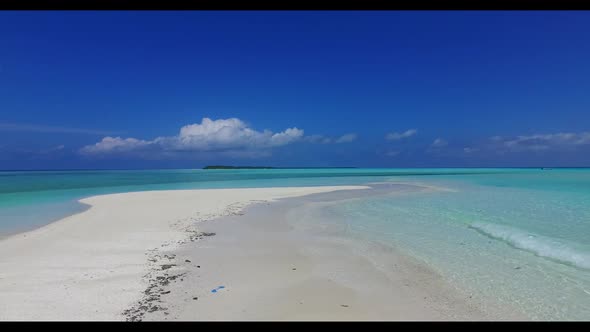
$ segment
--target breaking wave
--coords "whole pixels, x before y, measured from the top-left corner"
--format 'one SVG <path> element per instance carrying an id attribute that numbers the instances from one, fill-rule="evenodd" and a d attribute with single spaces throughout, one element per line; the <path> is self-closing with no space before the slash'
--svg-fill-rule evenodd
<path id="1" fill-rule="evenodd" d="M 548 258 L 563 263 L 585 269 L 590 269 L 590 253 L 579 250 L 551 238 L 538 235 L 510 227 L 487 223 L 476 222 L 470 225 L 469 227 L 489 237 L 503 241 L 516 248 L 531 252 L 538 256 Z"/>

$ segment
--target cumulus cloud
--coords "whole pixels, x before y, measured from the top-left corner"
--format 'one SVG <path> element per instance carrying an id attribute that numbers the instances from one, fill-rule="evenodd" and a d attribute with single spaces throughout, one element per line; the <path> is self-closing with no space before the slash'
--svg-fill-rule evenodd
<path id="1" fill-rule="evenodd" d="M 89 155 L 124 152 L 153 151 L 179 152 L 202 151 L 225 151 L 263 149 L 267 149 L 292 143 L 302 138 L 305 131 L 297 128 L 289 128 L 281 132 L 275 133 L 269 130 L 257 131 L 247 126 L 242 120 L 236 118 L 213 120 L 204 117 L 201 123 L 187 125 L 182 127 L 177 136 L 159 137 L 152 140 L 144 140 L 133 138 L 124 138 L 107 136 L 95 144 L 84 147 L 79 151 L 83 154 Z"/>
<path id="2" fill-rule="evenodd" d="M 445 140 L 441 138 L 436 138 L 431 145 L 431 147 L 437 147 L 435 148 L 443 147 L 448 145 L 448 142 Z"/>
<path id="3" fill-rule="evenodd" d="M 178 136 L 172 137 L 168 137 L 156 139 L 156 142 L 162 144 L 168 149 L 174 150 L 189 151 L 193 150 L 202 151 L 234 149 L 255 148 L 269 148 L 289 144 L 303 137 L 304 131 L 297 128 L 290 128 L 278 133 L 274 133 L 268 130 L 260 132 L 250 128 L 241 120 L 236 118 L 213 120 L 204 117 L 201 123 L 187 125 L 181 128 Z"/>
<path id="4" fill-rule="evenodd" d="M 573 148 L 585 145 L 590 145 L 590 132 L 583 132 L 579 133 L 565 133 L 545 134 L 523 135 L 510 138 L 498 136 L 491 137 L 490 139 L 497 147 L 512 151 L 542 151 L 557 148 Z"/>
<path id="5" fill-rule="evenodd" d="M 93 145 L 89 145 L 82 148 L 80 152 L 84 154 L 98 154 L 107 153 L 126 152 L 149 146 L 152 143 L 150 142 L 133 138 L 128 138 L 124 139 L 120 137 L 113 137 L 107 136 L 97 143 Z"/>
<path id="6" fill-rule="evenodd" d="M 414 129 L 409 129 L 402 133 L 393 132 L 386 135 L 386 139 L 389 140 L 400 140 L 406 138 L 408 138 L 416 134 L 418 130 Z"/>
<path id="7" fill-rule="evenodd" d="M 316 135 L 305 137 L 303 130 L 295 127 L 286 129 L 280 132 L 275 133 L 269 130 L 258 131 L 250 127 L 242 120 L 235 118 L 213 120 L 209 118 L 203 118 L 201 123 L 190 124 L 180 128 L 178 135 L 158 137 L 152 140 L 145 140 L 134 138 L 127 138 L 107 136 L 97 143 L 81 148 L 79 152 L 84 155 L 102 155 L 118 153 L 136 153 L 153 155 L 170 154 L 184 152 L 214 152 L 236 157 L 251 157 L 268 156 L 270 149 L 300 141 L 305 141 L 315 143 L 344 143 L 354 141 L 358 135 L 354 134 L 344 135 L 338 138 L 332 138 Z"/>

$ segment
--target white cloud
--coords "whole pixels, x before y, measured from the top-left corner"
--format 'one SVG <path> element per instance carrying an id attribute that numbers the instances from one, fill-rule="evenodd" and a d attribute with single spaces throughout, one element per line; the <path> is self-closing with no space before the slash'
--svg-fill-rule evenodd
<path id="1" fill-rule="evenodd" d="M 80 152 L 87 155 L 128 152 L 171 152 L 194 151 L 239 151 L 261 149 L 268 149 L 292 143 L 302 138 L 305 131 L 295 128 L 289 128 L 281 132 L 276 133 L 266 130 L 261 132 L 250 128 L 241 120 L 236 118 L 213 120 L 204 117 L 201 123 L 187 125 L 182 127 L 177 136 L 159 137 L 152 140 L 143 140 L 134 138 L 106 137 L 96 144 L 83 147 Z"/>
<path id="2" fill-rule="evenodd" d="M 406 138 L 408 138 L 416 134 L 418 130 L 414 129 L 409 129 L 402 133 L 392 132 L 393 133 L 388 133 L 385 138 L 388 140 L 400 140 Z"/>
<path id="3" fill-rule="evenodd" d="M 346 143 L 351 142 L 357 139 L 357 134 L 353 133 L 349 134 L 347 134 L 342 136 L 335 140 L 335 143 Z"/>
<path id="4" fill-rule="evenodd" d="M 89 145 L 82 148 L 80 152 L 84 154 L 97 154 L 119 152 L 126 152 L 130 151 L 135 150 L 141 147 L 145 147 L 150 145 L 150 142 L 133 138 L 128 138 L 124 139 L 120 137 L 113 137 L 107 136 L 97 143 L 93 145 Z"/>
<path id="5" fill-rule="evenodd" d="M 590 145 L 590 132 L 583 132 L 581 133 L 564 133 L 546 134 L 522 135 L 511 138 L 506 138 L 498 136 L 491 137 L 490 139 L 495 145 L 499 145 L 495 147 L 512 151 L 542 151 L 557 148 L 573 148 L 585 145 Z"/>
<path id="6" fill-rule="evenodd" d="M 178 136 L 172 137 L 160 138 L 159 141 L 170 149 L 179 150 L 198 150 L 202 151 L 232 149 L 255 148 L 269 148 L 289 144 L 301 138 L 304 132 L 297 128 L 290 128 L 278 133 L 274 133 L 268 130 L 260 132 L 250 128 L 242 121 L 236 118 L 213 120 L 204 117 L 201 123 L 187 125 L 181 128 Z"/>
<path id="7" fill-rule="evenodd" d="M 183 152 L 213 152 L 236 157 L 253 157 L 268 156 L 270 149 L 290 144 L 301 140 L 313 143 L 343 143 L 352 142 L 357 138 L 357 134 L 347 134 L 337 138 L 325 137 L 321 135 L 304 136 L 304 131 L 295 127 L 286 129 L 280 132 L 274 133 L 269 130 L 258 131 L 253 129 L 240 119 L 236 118 L 213 120 L 209 118 L 203 118 L 201 122 L 184 126 L 179 131 L 178 135 L 159 137 L 152 140 L 145 140 L 134 138 L 127 138 L 107 136 L 97 143 L 83 147 L 79 152 L 84 155 L 104 155 L 118 153 L 131 153 L 142 154 L 151 158 L 158 155 L 168 155 Z"/>
<path id="8" fill-rule="evenodd" d="M 436 138 L 431 145 L 433 147 L 443 147 L 448 145 L 448 142 L 445 140 L 441 138 Z"/>

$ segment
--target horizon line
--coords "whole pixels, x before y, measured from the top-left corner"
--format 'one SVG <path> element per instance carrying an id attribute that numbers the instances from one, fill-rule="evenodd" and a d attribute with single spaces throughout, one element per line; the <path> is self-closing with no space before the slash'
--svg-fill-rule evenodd
<path id="1" fill-rule="evenodd" d="M 269 168 L 257 168 L 257 170 L 271 169 L 450 169 L 455 168 L 478 169 L 492 168 L 509 169 L 567 169 L 590 168 L 590 166 L 448 166 L 428 167 L 424 166 L 416 167 L 367 167 L 345 166 L 313 167 L 273 167 L 269 166 Z M 206 170 L 210 171 L 212 169 L 205 169 L 201 168 L 84 168 L 62 169 L 58 168 L 52 169 L 0 169 L 0 172 L 25 172 L 48 171 L 125 171 L 170 170 Z M 248 167 L 246 166 L 235 166 L 238 167 Z M 233 170 L 231 169 L 220 169 L 223 170 Z"/>

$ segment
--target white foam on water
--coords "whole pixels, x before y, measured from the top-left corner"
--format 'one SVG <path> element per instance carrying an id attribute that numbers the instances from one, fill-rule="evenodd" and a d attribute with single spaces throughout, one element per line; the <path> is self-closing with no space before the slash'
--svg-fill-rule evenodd
<path id="1" fill-rule="evenodd" d="M 538 256 L 552 259 L 560 262 L 569 264 L 581 268 L 590 269 L 590 253 L 579 250 L 574 248 L 570 245 L 560 242 L 555 239 L 530 233 L 516 228 L 495 224 L 479 222 L 475 222 L 468 226 L 492 238 L 501 240 L 506 242 L 514 247 L 531 252 Z"/>

